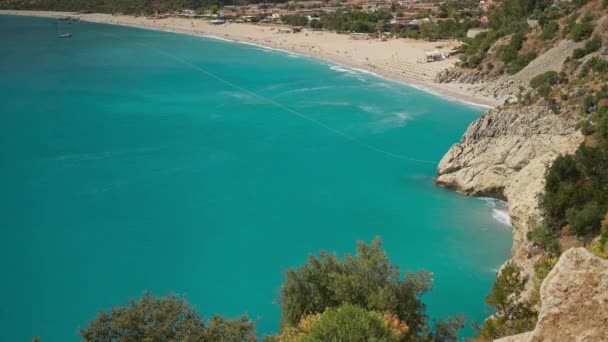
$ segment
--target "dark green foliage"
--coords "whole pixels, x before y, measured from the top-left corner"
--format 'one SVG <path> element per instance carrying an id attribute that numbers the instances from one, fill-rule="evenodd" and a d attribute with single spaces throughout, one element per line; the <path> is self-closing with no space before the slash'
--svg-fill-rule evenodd
<path id="1" fill-rule="evenodd" d="M 534 287 L 531 295 L 530 302 L 536 305 L 541 305 L 540 288 L 544 280 L 556 264 L 558 260 L 558 255 L 550 255 L 548 256 L 544 256 L 534 265 L 535 273 L 535 278 Z"/>
<path id="2" fill-rule="evenodd" d="M 607 243 L 605 242 L 608 242 L 608 224 L 604 224 L 601 229 L 600 239 L 600 243 L 603 245 Z"/>
<path id="3" fill-rule="evenodd" d="M 572 233 L 585 237 L 592 237 L 599 233 L 601 222 L 606 213 L 608 205 L 608 110 L 605 106 L 597 110 L 597 122 L 595 135 L 597 142 L 594 146 L 581 145 L 574 156 L 562 156 L 557 158 L 546 175 L 545 193 L 542 201 L 545 222 L 551 231 L 558 232 L 568 223 Z M 608 96 L 603 89 L 594 96 L 587 97 L 591 103 L 596 103 L 601 98 Z"/>
<path id="4" fill-rule="evenodd" d="M 521 275 L 521 270 L 514 263 L 510 262 L 503 267 L 492 288 L 491 292 L 486 298 L 486 303 L 496 309 L 496 315 L 486 320 L 479 328 L 477 338 L 484 340 L 490 340 L 531 330 L 533 329 L 536 322 L 537 313 L 532 310 L 530 304 L 526 301 L 521 301 L 521 293 L 524 291 L 528 278 Z"/>
<path id="5" fill-rule="evenodd" d="M 573 40 L 577 42 L 584 40 L 589 38 L 593 32 L 594 27 L 592 23 L 590 22 L 580 22 L 582 23 L 575 24 L 573 28 L 571 29 L 570 33 Z"/>
<path id="6" fill-rule="evenodd" d="M 574 50 L 572 56 L 575 59 L 580 59 L 587 55 L 587 53 L 585 49 L 581 48 L 578 48 Z"/>
<path id="7" fill-rule="evenodd" d="M 578 48 L 574 50 L 572 58 L 578 59 L 582 58 L 587 55 L 598 50 L 601 47 L 602 43 L 601 39 L 597 36 L 596 36 L 591 39 L 587 41 L 584 48 Z"/>
<path id="8" fill-rule="evenodd" d="M 308 19 L 305 17 L 301 15 L 283 15 L 285 16 L 281 16 L 281 21 L 286 24 L 292 26 L 307 26 L 308 24 Z"/>
<path id="9" fill-rule="evenodd" d="M 608 106 L 603 106 L 598 109 L 598 110 L 597 114 L 599 118 L 597 121 L 597 136 L 604 141 L 608 141 Z"/>
<path id="10" fill-rule="evenodd" d="M 467 21 L 463 23 L 458 22 L 454 20 L 445 20 L 437 23 L 433 22 L 422 22 L 420 29 L 420 37 L 424 39 L 430 39 L 432 40 L 437 39 L 458 38 L 462 38 L 466 37 L 467 30 L 471 27 L 471 22 Z"/>
<path id="11" fill-rule="evenodd" d="M 533 78 L 530 82 L 530 86 L 538 92 L 543 98 L 548 98 L 550 94 L 553 87 L 557 84 L 563 81 L 563 79 L 561 75 L 554 71 L 548 71 Z"/>
<path id="12" fill-rule="evenodd" d="M 524 68 L 533 60 L 534 60 L 537 56 L 536 52 L 530 52 L 524 55 L 519 55 L 515 60 L 511 62 L 508 68 L 508 73 L 511 74 L 515 74 Z"/>
<path id="13" fill-rule="evenodd" d="M 478 66 L 481 62 L 482 58 L 485 54 L 490 48 L 501 36 L 495 31 L 489 31 L 477 34 L 473 39 L 468 38 L 464 39 L 464 53 L 461 57 L 461 66 L 469 68 L 474 68 Z"/>
<path id="14" fill-rule="evenodd" d="M 559 29 L 559 24 L 555 21 L 551 21 L 544 25 L 543 28 L 542 32 L 539 39 L 543 40 L 550 40 L 554 38 Z"/>
<path id="15" fill-rule="evenodd" d="M 183 299 L 174 295 L 158 298 L 154 297 L 147 291 L 139 300 L 132 299 L 129 306 L 112 308 L 109 312 L 104 311 L 100 312 L 97 318 L 89 323 L 86 329 L 81 329 L 80 333 L 85 341 L 105 342 L 118 341 L 128 342 L 142 341 L 159 342 L 163 341 L 224 342 L 257 341 L 255 330 L 255 323 L 248 320 L 246 315 L 239 319 L 229 320 L 216 316 L 207 322 L 200 318 L 195 309 Z"/>
<path id="16" fill-rule="evenodd" d="M 573 204 L 585 201 L 585 193 L 578 191 L 576 184 L 581 175 L 573 156 L 567 155 L 561 156 L 556 159 L 546 175 L 545 194 L 543 200 L 543 204 L 545 216 L 545 223 L 553 230 L 561 228 L 565 223 L 565 211 Z"/>
<path id="17" fill-rule="evenodd" d="M 281 307 L 284 321 L 293 325 L 306 315 L 324 312 L 327 307 L 336 307 L 344 303 L 349 303 L 372 311 L 388 311 L 397 315 L 401 320 L 406 321 L 413 331 L 421 331 L 426 321 L 424 306 L 418 297 L 430 290 L 432 282 L 430 275 L 424 272 L 406 274 L 405 279 L 400 279 L 399 267 L 391 264 L 381 246 L 380 240 L 376 239 L 369 246 L 363 243 L 359 243 L 356 256 L 345 255 L 343 263 L 336 255 L 322 251 L 319 258 L 310 255 L 308 262 L 297 269 L 289 269 L 286 273 L 281 295 Z"/>
<path id="18" fill-rule="evenodd" d="M 569 225 L 571 231 L 581 236 L 589 236 L 590 234 L 599 232 L 601 225 L 601 221 L 604 216 L 604 209 L 599 206 L 594 200 L 585 204 L 581 209 L 573 208 L 569 208 L 566 212 L 566 220 Z"/>
<path id="19" fill-rule="evenodd" d="M 559 256 L 561 253 L 560 247 L 558 241 L 556 237 L 551 230 L 548 229 L 546 225 L 539 225 L 534 228 L 528 232 L 527 238 L 531 241 L 537 246 L 542 248 L 550 255 L 555 256 Z"/>
<path id="20" fill-rule="evenodd" d="M 392 14 L 383 11 L 371 12 L 365 12 L 354 10 L 354 11 L 330 13 L 322 14 L 320 19 L 323 29 L 340 32 L 348 32 L 369 33 L 377 31 L 377 27 L 378 23 L 383 24 L 392 18 Z"/>
<path id="21" fill-rule="evenodd" d="M 312 29 L 316 30 L 320 30 L 324 27 L 319 19 L 312 19 L 309 23 L 309 27 Z"/>
<path id="22" fill-rule="evenodd" d="M 509 44 L 500 46 L 497 50 L 497 57 L 504 62 L 507 67 L 508 74 L 514 74 L 518 72 L 528 65 L 532 60 L 536 58 L 536 52 L 530 52 L 526 54 L 519 54 L 519 50 L 523 47 L 524 35 L 521 33 L 514 33 L 511 37 Z"/>
<path id="23" fill-rule="evenodd" d="M 525 20 L 532 15 L 530 14 L 544 12 L 552 5 L 552 1 L 542 0 L 504 0 L 496 9 L 489 14 L 490 24 L 489 24 L 492 29 L 502 36 L 518 32 L 524 32 L 528 26 Z"/>
<path id="24" fill-rule="evenodd" d="M 371 311 L 349 304 L 345 304 L 336 308 L 329 308 L 320 316 L 318 321 L 314 323 L 309 331 L 302 337 L 301 342 L 336 341 L 341 341 L 364 342 L 370 341 L 381 342 L 397 342 L 401 340 L 399 336 L 393 333 L 389 328 L 382 313 Z"/>
<path id="25" fill-rule="evenodd" d="M 516 33 L 512 35 L 509 44 L 500 46 L 497 50 L 497 57 L 505 63 L 509 63 L 514 60 L 518 57 L 518 53 L 522 46 L 523 42 L 523 35 L 520 33 Z"/>
<path id="26" fill-rule="evenodd" d="M 594 56 L 587 61 L 581 68 L 580 76 L 581 78 L 586 76 L 592 71 L 598 74 L 598 76 L 604 76 L 608 74 L 608 61 L 599 58 Z"/>
<path id="27" fill-rule="evenodd" d="M 585 45 L 585 51 L 586 49 L 587 53 L 591 53 L 596 51 L 600 49 L 602 45 L 602 41 L 600 37 L 598 36 L 594 36 L 591 40 L 587 41 Z"/>
<path id="28" fill-rule="evenodd" d="M 284 322 L 292 326 L 296 325 L 302 318 L 312 314 L 323 313 L 327 309 L 348 303 L 367 310 L 393 314 L 409 326 L 409 335 L 412 339 L 418 336 L 434 336 L 427 324 L 424 304 L 420 300 L 421 296 L 430 290 L 432 284 L 431 275 L 423 271 L 416 273 L 407 272 L 402 279 L 398 266 L 391 264 L 378 238 L 369 245 L 359 242 L 356 255 L 345 254 L 343 262 L 335 255 L 321 251 L 320 257 L 310 256 L 308 262 L 296 269 L 289 269 L 286 273 L 281 295 L 281 309 Z M 439 327 L 446 327 L 446 323 L 441 323 Z"/>
<path id="29" fill-rule="evenodd" d="M 443 320 L 439 321 L 434 320 L 433 327 L 434 327 L 433 331 L 420 339 L 421 342 L 445 342 L 458 341 L 458 331 L 464 327 L 466 319 L 461 315 L 457 315 L 453 318 L 449 317 Z"/>
<path id="30" fill-rule="evenodd" d="M 596 132 L 596 127 L 592 124 L 590 120 L 581 120 L 577 125 L 577 129 L 580 129 L 581 133 L 586 136 L 592 135 L 592 134 Z"/>
<path id="31" fill-rule="evenodd" d="M 400 37 L 405 38 L 417 39 L 420 37 L 418 31 L 408 28 L 404 29 L 400 32 Z"/>

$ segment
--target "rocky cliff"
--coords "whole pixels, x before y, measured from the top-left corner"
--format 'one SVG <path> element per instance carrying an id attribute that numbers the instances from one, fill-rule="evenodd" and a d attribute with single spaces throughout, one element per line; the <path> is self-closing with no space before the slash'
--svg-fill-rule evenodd
<path id="1" fill-rule="evenodd" d="M 575 128 L 575 120 L 561 114 L 555 114 L 543 102 L 532 106 L 509 106 L 489 111 L 469 126 L 460 143 L 453 145 L 439 163 L 436 183 L 468 195 L 490 196 L 506 200 L 513 225 L 513 239 L 512 258 L 532 280 L 538 253 L 527 239 L 527 233 L 539 218 L 539 197 L 544 187 L 544 176 L 547 168 L 558 155 L 574 153 L 584 138 Z M 534 281 L 529 281 L 530 288 Z"/>
<path id="2" fill-rule="evenodd" d="M 593 255 L 583 248 L 575 248 L 569 250 L 562 255 L 559 261 L 543 282 L 541 288 L 541 308 L 537 325 L 533 331 L 496 340 L 496 342 L 529 342 L 552 341 L 572 341 L 599 342 L 608 340 L 608 260 L 601 259 Z"/>

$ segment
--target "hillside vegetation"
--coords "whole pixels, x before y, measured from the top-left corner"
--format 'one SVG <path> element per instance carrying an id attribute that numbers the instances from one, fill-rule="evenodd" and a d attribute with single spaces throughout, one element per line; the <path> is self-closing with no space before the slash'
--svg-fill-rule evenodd
<path id="1" fill-rule="evenodd" d="M 539 300 L 540 284 L 556 263 L 562 252 L 574 246 L 585 246 L 597 255 L 608 257 L 608 14 L 608 0 L 560 2 L 533 0 L 506 0 L 490 14 L 490 30 L 465 41 L 458 69 L 462 76 L 473 73 L 483 80 L 499 80 L 507 75 L 517 74 L 536 58 L 565 40 L 577 42 L 578 46 L 565 61 L 559 70 L 549 70 L 532 78 L 526 87 L 521 87 L 516 103 L 504 104 L 514 109 L 531 105 L 547 106 L 555 115 L 567 116 L 578 121 L 578 128 L 586 138 L 574 155 L 559 156 L 547 171 L 544 193 L 540 199 L 542 218 L 528 235 L 528 239 L 543 252 L 535 267 L 536 273 L 533 280 L 521 275 L 516 264 L 506 264 L 485 302 L 497 308 L 497 313 L 481 324 L 476 341 L 487 341 L 532 330 L 535 325 Z M 526 284 L 532 282 L 533 294 L 525 300 L 522 292 Z"/>

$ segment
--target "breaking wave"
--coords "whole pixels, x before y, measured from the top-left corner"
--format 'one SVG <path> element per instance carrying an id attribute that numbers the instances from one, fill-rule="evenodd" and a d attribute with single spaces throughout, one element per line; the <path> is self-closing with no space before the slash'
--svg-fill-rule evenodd
<path id="1" fill-rule="evenodd" d="M 499 200 L 491 198 L 481 198 L 485 203 L 487 207 L 491 208 L 492 216 L 493 219 L 506 226 L 512 227 L 512 225 L 507 207 L 506 202 Z"/>

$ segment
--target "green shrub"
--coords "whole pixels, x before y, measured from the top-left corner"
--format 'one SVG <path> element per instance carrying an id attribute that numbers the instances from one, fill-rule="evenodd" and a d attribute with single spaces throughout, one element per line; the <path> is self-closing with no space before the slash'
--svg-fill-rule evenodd
<path id="1" fill-rule="evenodd" d="M 589 38 L 593 32 L 594 28 L 592 23 L 590 22 L 580 22 L 582 23 L 575 24 L 570 33 L 573 40 L 577 42 L 584 40 Z"/>
<path id="2" fill-rule="evenodd" d="M 484 341 L 491 340 L 528 331 L 534 328 L 537 318 L 537 313 L 533 311 L 530 303 L 526 301 L 521 301 L 521 295 L 526 285 L 528 278 L 521 275 L 521 269 L 513 263 L 509 262 L 503 267 L 494 284 L 491 292 L 486 298 L 486 303 L 496 309 L 496 315 L 486 320 L 478 329 L 477 338 Z"/>
<path id="3" fill-rule="evenodd" d="M 531 302 L 534 304 L 540 304 L 540 288 L 543 281 L 554 267 L 558 260 L 557 256 L 551 256 L 549 257 L 544 257 L 536 263 L 535 268 L 535 279 L 534 288 L 531 297 Z"/>
<path id="4" fill-rule="evenodd" d="M 550 40 L 554 38 L 559 29 L 559 24 L 555 21 L 551 21 L 544 25 L 540 37 L 541 40 Z"/>
<path id="5" fill-rule="evenodd" d="M 406 272 L 405 279 L 401 279 L 398 267 L 390 263 L 381 245 L 381 241 L 377 239 L 369 245 L 359 242 L 356 255 L 345 254 L 344 261 L 340 261 L 336 255 L 322 251 L 319 258 L 311 255 L 307 263 L 296 269 L 287 269 L 280 299 L 283 321 L 294 326 L 306 315 L 324 312 L 328 308 L 347 303 L 372 311 L 389 312 L 396 315 L 408 324 L 413 333 L 419 333 L 424 327 L 427 317 L 424 313 L 424 306 L 419 297 L 430 289 L 432 282 L 430 274 L 422 271 L 417 273 Z M 401 298 L 396 302 L 394 298 Z M 374 277 L 368 276 L 374 273 Z"/>
<path id="6" fill-rule="evenodd" d="M 576 13 L 573 13 L 568 19 L 566 24 L 564 28 L 563 29 L 562 36 L 565 38 L 572 30 L 576 24 L 577 20 L 577 18 Z"/>
<path id="7" fill-rule="evenodd" d="M 504 45 L 500 46 L 497 50 L 497 54 L 498 58 L 502 60 L 504 63 L 508 63 L 514 60 L 518 57 L 518 52 L 521 48 L 523 44 L 523 35 L 520 33 L 516 33 L 512 35 L 509 44 Z"/>
<path id="8" fill-rule="evenodd" d="M 591 234 L 599 232 L 601 227 L 601 221 L 604 216 L 604 210 L 594 201 L 585 204 L 582 209 L 572 208 L 567 209 L 566 214 L 566 220 L 569 225 L 571 230 L 578 235 L 583 236 L 588 236 Z"/>
<path id="9" fill-rule="evenodd" d="M 585 49 L 581 48 L 578 48 L 574 50 L 572 56 L 575 59 L 580 59 L 587 55 L 587 53 Z"/>
<path id="10" fill-rule="evenodd" d="M 513 74 L 515 74 L 520 71 L 528 65 L 531 61 L 535 59 L 537 55 L 534 51 L 529 53 L 524 55 L 519 55 L 516 59 L 511 62 L 508 69 L 508 73 L 512 75 Z"/>
<path id="11" fill-rule="evenodd" d="M 338 317 L 338 312 L 333 309 L 347 304 L 368 311 L 389 314 L 399 321 L 407 323 L 408 329 L 407 341 L 435 341 L 434 336 L 457 336 L 457 331 L 462 325 L 456 320 L 439 321 L 429 325 L 424 305 L 419 297 L 429 291 L 432 284 L 431 274 L 423 271 L 417 273 L 407 272 L 402 278 L 398 267 L 390 262 L 378 238 L 369 245 L 359 242 L 356 255 L 345 254 L 342 262 L 336 255 L 322 251 L 319 257 L 311 255 L 306 263 L 300 267 L 287 270 L 281 290 L 280 303 L 284 328 L 297 328 L 306 317 L 327 312 L 327 310 Z M 362 312 L 357 315 L 366 316 Z"/>
<path id="12" fill-rule="evenodd" d="M 542 97 L 547 98 L 549 95 L 554 85 L 558 84 L 561 80 L 561 76 L 557 72 L 553 71 L 548 71 L 533 78 L 530 82 L 530 86 L 538 92 Z"/>
<path id="13" fill-rule="evenodd" d="M 599 119 L 597 121 L 597 129 L 596 127 L 598 138 L 599 138 L 604 141 L 608 141 L 608 106 L 603 106 L 598 109 L 598 110 L 597 114 Z"/>
<path id="14" fill-rule="evenodd" d="M 469 56 L 466 62 L 465 66 L 469 68 L 475 68 L 481 64 L 482 59 L 477 55 L 471 55 L 473 56 Z"/>
<path id="15" fill-rule="evenodd" d="M 583 78 L 583 77 L 587 76 L 590 71 L 593 71 L 599 75 L 597 76 L 603 76 L 608 74 L 608 61 L 599 58 L 595 56 L 586 61 L 582 68 L 579 77 Z"/>
<path id="16" fill-rule="evenodd" d="M 602 40 L 599 36 L 595 36 L 588 40 L 585 44 L 585 50 L 586 50 L 588 54 L 596 51 L 600 49 L 602 45 Z"/>
<path id="17" fill-rule="evenodd" d="M 539 225 L 534 228 L 528 232 L 527 237 L 532 242 L 536 245 L 542 248 L 550 255 L 555 256 L 560 256 L 561 252 L 558 240 L 551 230 L 550 231 L 546 225 Z"/>
<path id="18" fill-rule="evenodd" d="M 554 85 L 558 83 L 560 79 L 560 77 L 558 73 L 554 71 L 548 71 L 533 78 L 530 82 L 530 86 L 535 89 L 536 89 L 544 85 Z"/>
<path id="19" fill-rule="evenodd" d="M 188 304 L 184 299 L 174 295 L 158 298 L 152 296 L 150 292 L 146 292 L 139 300 L 131 300 L 130 305 L 123 307 L 114 307 L 108 311 L 102 311 L 95 320 L 89 322 L 86 329 L 80 329 L 81 334 L 85 341 L 198 341 L 202 342 L 223 341 L 257 341 L 257 336 L 255 330 L 255 322 L 250 321 L 246 316 L 236 319 L 229 320 L 218 316 L 206 321 L 201 318 L 193 307 Z"/>
<path id="20" fill-rule="evenodd" d="M 401 341 L 401 336 L 390 328 L 383 314 L 375 311 L 368 311 L 362 308 L 348 304 L 335 308 L 329 308 L 319 316 L 318 320 L 312 324 L 310 328 L 299 341 L 304 342 L 331 341 L 351 341 L 356 342 L 377 341 L 396 342 Z"/>
<path id="21" fill-rule="evenodd" d="M 579 204 L 579 199 L 574 196 L 578 188 L 576 185 L 577 180 L 582 176 L 577 167 L 575 158 L 570 155 L 558 157 L 549 169 L 545 177 L 546 181 L 545 188 L 545 192 L 542 201 L 544 216 L 544 220 L 550 230 L 555 231 L 560 229 L 565 223 L 565 211 L 572 206 Z"/>
<path id="22" fill-rule="evenodd" d="M 608 241 L 608 224 L 604 224 L 601 229 L 600 236 L 600 241 L 603 245 L 607 243 Z"/>
<path id="23" fill-rule="evenodd" d="M 586 136 L 592 135 L 596 131 L 596 127 L 589 121 L 591 120 L 581 120 L 577 125 L 577 129 L 580 129 L 581 133 Z"/>
<path id="24" fill-rule="evenodd" d="M 575 59 L 580 59 L 589 54 L 596 51 L 601 47 L 602 43 L 601 39 L 597 36 L 594 36 L 593 38 L 586 42 L 585 47 L 583 48 L 578 48 L 573 51 L 573 53 L 572 57 Z"/>
<path id="25" fill-rule="evenodd" d="M 583 99 L 582 106 L 582 110 L 584 114 L 586 114 L 590 113 L 592 107 L 596 105 L 597 102 L 595 96 L 591 95 L 592 94 L 587 94 Z"/>

